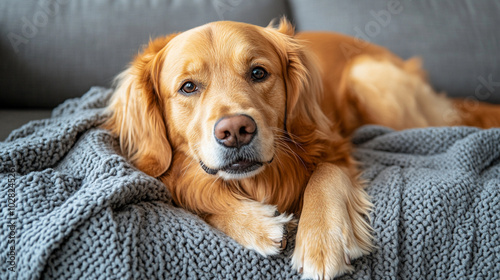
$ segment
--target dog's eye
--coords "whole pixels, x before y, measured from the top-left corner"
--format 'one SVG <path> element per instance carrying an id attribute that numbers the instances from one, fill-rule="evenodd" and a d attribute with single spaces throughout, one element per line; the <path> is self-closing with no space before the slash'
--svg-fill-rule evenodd
<path id="1" fill-rule="evenodd" d="M 268 74 L 265 69 L 264 69 L 261 67 L 255 67 L 252 71 L 251 76 L 253 80 L 257 81 L 261 81 L 266 78 Z"/>
<path id="2" fill-rule="evenodd" d="M 183 84 L 180 90 L 183 94 L 188 95 L 189 95 L 194 92 L 197 91 L 198 88 L 197 87 L 193 82 L 188 81 Z"/>

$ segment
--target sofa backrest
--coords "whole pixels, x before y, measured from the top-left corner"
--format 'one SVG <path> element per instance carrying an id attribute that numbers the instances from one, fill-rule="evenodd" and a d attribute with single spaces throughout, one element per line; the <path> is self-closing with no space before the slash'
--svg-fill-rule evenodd
<path id="1" fill-rule="evenodd" d="M 142 46 L 148 42 L 150 38 L 186 30 L 212 21 L 225 20 L 241 21 L 263 26 L 267 25 L 272 19 L 288 13 L 286 1 L 282 0 L 181 0 L 41 0 L 35 1 L 1 0 L 0 5 L 0 83 L 2 87 L 0 97 L 0 108 L 52 108 L 68 98 L 80 96 L 92 86 L 110 86 L 114 77 L 123 70 Z"/>

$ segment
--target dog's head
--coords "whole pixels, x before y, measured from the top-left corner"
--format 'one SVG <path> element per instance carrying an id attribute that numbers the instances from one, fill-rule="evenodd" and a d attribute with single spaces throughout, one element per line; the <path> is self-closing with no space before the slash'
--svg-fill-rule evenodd
<path id="1" fill-rule="evenodd" d="M 140 169 L 150 175 L 158 177 L 168 170 L 174 152 L 182 152 L 207 173 L 227 179 L 239 179 L 253 176 L 263 170 L 274 158 L 292 121 L 299 118 L 303 121 L 312 121 L 319 107 L 309 106 L 314 102 L 320 86 L 319 77 L 312 66 L 309 56 L 293 37 L 293 28 L 286 20 L 282 20 L 277 28 L 270 26 L 266 28 L 235 22 L 215 22 L 181 33 L 154 40 L 148 46 L 118 78 L 118 85 L 109 108 L 114 113 L 104 126 L 119 135 L 122 151 Z"/>

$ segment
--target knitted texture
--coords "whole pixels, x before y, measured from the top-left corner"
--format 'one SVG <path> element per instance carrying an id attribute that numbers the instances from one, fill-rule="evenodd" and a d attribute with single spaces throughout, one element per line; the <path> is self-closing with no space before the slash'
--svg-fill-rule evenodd
<path id="1" fill-rule="evenodd" d="M 100 88 L 93 88 L 81 98 L 69 100 L 55 109 L 50 119 L 31 122 L 12 133 L 5 142 L 0 143 L 0 279 L 290 279 L 300 279 L 299 275 L 289 265 L 294 243 L 293 236 L 286 250 L 279 255 L 265 258 L 243 247 L 193 214 L 172 205 L 170 195 L 162 183 L 136 169 L 120 155 L 117 141 L 107 131 L 96 128 L 106 117 L 103 109 L 112 91 Z M 500 129 L 483 130 L 465 127 L 420 129 L 397 132 L 382 127 L 368 126 L 357 131 L 353 141 L 357 147 L 354 155 L 363 165 L 365 178 L 369 180 L 368 190 L 374 201 L 372 216 L 376 249 L 372 254 L 353 261 L 355 271 L 341 279 L 500 279 Z"/>

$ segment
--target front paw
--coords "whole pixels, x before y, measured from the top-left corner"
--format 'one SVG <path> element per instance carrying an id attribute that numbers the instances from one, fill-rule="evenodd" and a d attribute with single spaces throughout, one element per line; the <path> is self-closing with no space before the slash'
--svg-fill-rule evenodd
<path id="1" fill-rule="evenodd" d="M 243 228 L 244 231 L 238 241 L 244 246 L 255 251 L 264 256 L 277 254 L 286 247 L 287 229 L 287 224 L 291 222 L 293 215 L 281 214 L 276 215 L 276 207 L 268 205 L 263 205 L 256 209 L 259 213 L 253 218 L 247 219 Z"/>
<path id="2" fill-rule="evenodd" d="M 363 255 L 368 253 L 371 248 L 370 234 L 368 225 L 364 220 L 357 225 L 353 225 L 349 219 L 344 220 L 338 219 L 324 220 L 319 218 L 315 219 L 301 219 L 298 228 L 295 247 L 292 259 L 292 266 L 302 274 L 302 278 L 309 279 L 330 279 L 344 274 L 353 270 L 350 261 Z M 352 230 L 357 226 L 356 235 Z"/>
<path id="3" fill-rule="evenodd" d="M 286 245 L 287 229 L 287 225 L 292 221 L 293 215 L 279 214 L 275 206 L 267 205 L 258 202 L 250 201 L 246 201 L 234 212 L 223 215 L 211 215 L 207 220 L 210 224 L 224 232 L 246 248 L 253 250 L 264 256 L 278 254 Z"/>

